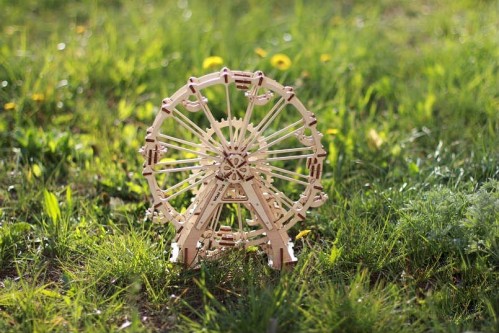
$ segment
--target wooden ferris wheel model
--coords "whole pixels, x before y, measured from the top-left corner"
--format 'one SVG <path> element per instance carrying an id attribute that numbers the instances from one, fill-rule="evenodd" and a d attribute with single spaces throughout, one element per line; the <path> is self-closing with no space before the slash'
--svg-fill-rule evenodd
<path id="1" fill-rule="evenodd" d="M 320 142 L 322 135 L 316 129 L 317 119 L 298 99 L 291 87 L 286 87 L 258 72 L 231 71 L 225 67 L 222 71 L 192 79 L 169 98 L 164 99 L 161 109 L 147 133 L 144 147 L 140 150 L 145 159 L 143 173 L 152 191 L 153 205 L 148 212 L 154 221 L 162 223 L 171 222 L 177 231 L 172 246 L 171 260 L 192 267 L 201 259 L 216 258 L 229 248 L 258 246 L 267 253 L 270 266 L 278 269 L 297 260 L 287 231 L 299 221 L 305 220 L 308 208 L 321 206 L 327 198 L 320 183 L 323 161 L 327 154 Z"/>

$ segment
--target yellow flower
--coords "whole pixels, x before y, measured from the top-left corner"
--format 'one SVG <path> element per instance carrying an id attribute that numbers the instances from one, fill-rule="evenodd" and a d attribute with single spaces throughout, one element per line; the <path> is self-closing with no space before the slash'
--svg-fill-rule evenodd
<path id="1" fill-rule="evenodd" d="M 32 96 L 32 100 L 36 102 L 43 102 L 45 98 L 44 94 L 40 93 L 34 93 Z"/>
<path id="2" fill-rule="evenodd" d="M 325 63 L 329 62 L 332 58 L 332 56 L 331 55 L 327 53 L 324 53 L 320 55 L 320 61 L 324 63 Z"/>
<path id="3" fill-rule="evenodd" d="M 312 231 L 308 229 L 300 231 L 296 237 L 295 236 L 295 240 L 298 240 L 304 237 L 310 233 Z"/>
<path id="4" fill-rule="evenodd" d="M 370 149 L 375 151 L 380 149 L 380 148 L 384 142 L 383 138 L 378 133 L 375 129 L 371 128 L 368 132 L 366 137 L 368 146 Z"/>
<path id="5" fill-rule="evenodd" d="M 216 56 L 211 56 L 206 58 L 205 58 L 203 62 L 203 69 L 207 69 L 217 67 L 223 65 L 223 63 L 224 61 L 222 57 Z"/>
<path id="6" fill-rule="evenodd" d="M 257 47 L 254 51 L 259 57 L 263 58 L 267 56 L 268 52 L 263 49 L 259 47 Z"/>
<path id="7" fill-rule="evenodd" d="M 306 70 L 304 70 L 305 71 L 302 71 L 300 76 L 302 77 L 300 78 L 306 79 L 310 77 L 310 73 Z"/>
<path id="8" fill-rule="evenodd" d="M 86 30 L 85 26 L 81 25 L 77 25 L 79 26 L 76 26 L 75 30 L 77 34 L 83 34 Z"/>
<path id="9" fill-rule="evenodd" d="M 287 55 L 278 53 L 272 56 L 270 60 L 272 66 L 280 70 L 285 70 L 289 69 L 292 63 L 290 58 Z"/>
<path id="10" fill-rule="evenodd" d="M 330 135 L 335 135 L 339 133 L 339 130 L 335 128 L 330 128 L 326 130 L 326 133 Z"/>
<path id="11" fill-rule="evenodd" d="M 4 106 L 4 110 L 12 110 L 16 108 L 16 104 L 13 102 L 7 102 L 9 103 L 5 103 Z"/>

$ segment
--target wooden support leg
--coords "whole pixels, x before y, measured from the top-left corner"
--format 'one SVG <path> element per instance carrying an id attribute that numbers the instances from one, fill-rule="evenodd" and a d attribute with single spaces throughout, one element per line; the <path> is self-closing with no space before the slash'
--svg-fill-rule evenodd
<path id="1" fill-rule="evenodd" d="M 269 253 L 269 265 L 276 269 L 281 269 L 285 266 L 293 263 L 297 261 L 297 259 L 294 255 L 293 248 L 286 231 L 274 229 L 267 231 L 267 236 L 269 239 L 271 245 L 271 249 L 272 253 Z"/>

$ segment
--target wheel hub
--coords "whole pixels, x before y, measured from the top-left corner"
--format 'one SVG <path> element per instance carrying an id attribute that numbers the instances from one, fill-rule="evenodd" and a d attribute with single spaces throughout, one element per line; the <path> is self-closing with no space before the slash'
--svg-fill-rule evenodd
<path id="1" fill-rule="evenodd" d="M 231 183 L 237 183 L 245 180 L 251 175 L 250 168 L 248 164 L 247 153 L 233 152 L 226 153 L 223 161 L 220 166 L 220 173 L 223 178 Z"/>

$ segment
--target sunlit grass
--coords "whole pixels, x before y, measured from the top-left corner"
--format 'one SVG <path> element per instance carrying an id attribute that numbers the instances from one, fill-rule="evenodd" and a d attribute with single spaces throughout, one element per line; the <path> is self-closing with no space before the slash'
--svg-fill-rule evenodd
<path id="1" fill-rule="evenodd" d="M 499 33 L 499 7 L 496 1 L 345 1 L 325 4 L 321 1 L 228 1 L 222 4 L 200 1 L 101 2 L 27 1 L 16 3 L 0 0 L 0 230 L 0 332 L 134 331 L 309 332 L 429 332 L 493 331 L 498 327 L 499 157 Z M 173 229 L 143 220 L 149 204 L 149 190 L 141 173 L 142 157 L 137 153 L 162 101 L 190 78 L 223 68 L 263 71 L 284 84 L 294 86 L 299 97 L 316 116 L 328 154 L 323 182 L 331 200 L 291 231 L 300 261 L 292 271 L 274 272 L 257 251 L 235 252 L 215 262 L 203 263 L 199 270 L 185 270 L 168 262 Z"/>

